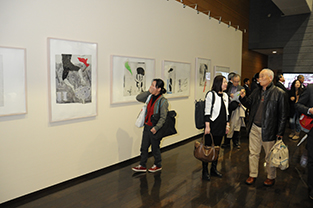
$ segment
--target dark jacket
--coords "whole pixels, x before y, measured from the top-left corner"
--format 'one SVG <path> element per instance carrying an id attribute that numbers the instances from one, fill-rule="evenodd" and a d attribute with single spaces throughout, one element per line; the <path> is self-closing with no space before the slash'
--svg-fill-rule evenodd
<path id="1" fill-rule="evenodd" d="M 246 92 L 246 96 L 249 96 L 251 94 L 251 90 L 250 90 L 249 86 L 248 86 L 244 84 L 243 87 L 244 87 Z"/>
<path id="2" fill-rule="evenodd" d="M 157 132 L 164 124 L 167 116 L 168 109 L 168 105 L 169 105 L 167 100 L 162 94 L 159 99 L 156 102 L 158 103 L 155 103 L 154 114 L 156 114 L 160 112 L 160 118 L 156 125 L 154 127 Z M 144 103 L 145 103 L 148 97 L 151 93 L 148 91 L 146 91 L 141 93 L 136 96 L 137 101 Z M 159 108 L 155 108 L 158 106 L 160 106 Z"/>
<path id="3" fill-rule="evenodd" d="M 289 92 L 289 99 L 290 113 L 290 117 L 292 117 L 296 112 L 295 106 L 296 100 L 296 90 L 294 86 L 292 86 Z M 300 87 L 298 90 L 299 97 L 300 97 L 304 90 L 304 89 Z M 290 98 L 292 97 L 295 97 L 295 100 L 293 101 L 292 102 Z"/>
<path id="4" fill-rule="evenodd" d="M 276 86 L 280 88 L 286 92 L 288 92 L 288 91 L 284 85 L 280 82 L 278 81 L 276 84 Z"/>
<path id="5" fill-rule="evenodd" d="M 275 86 L 271 83 L 267 88 L 264 95 L 264 102 L 262 120 L 262 141 L 273 141 L 276 139 L 276 135 L 283 136 L 287 120 L 287 116 L 288 114 L 287 110 L 288 98 L 287 94 L 281 89 Z M 239 97 L 241 102 L 245 107 L 250 108 L 250 118 L 247 127 L 249 132 L 250 132 L 256 113 L 260 103 L 262 90 L 261 88 L 254 90 L 249 97 L 245 96 L 244 98 Z"/>
<path id="6" fill-rule="evenodd" d="M 304 114 L 313 117 L 313 116 L 308 114 L 308 109 L 312 107 L 313 107 L 313 84 L 309 84 L 304 91 L 300 97 L 298 101 L 295 105 L 297 111 L 301 114 Z M 313 127 L 309 133 L 309 135 L 313 135 Z"/>
<path id="7" fill-rule="evenodd" d="M 255 81 L 252 81 L 251 84 L 251 93 L 256 89 L 257 89 L 261 86 Z"/>

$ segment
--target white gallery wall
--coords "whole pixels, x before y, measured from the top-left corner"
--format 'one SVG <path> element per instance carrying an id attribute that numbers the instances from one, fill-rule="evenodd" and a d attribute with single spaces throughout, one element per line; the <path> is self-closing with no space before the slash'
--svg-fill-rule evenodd
<path id="1" fill-rule="evenodd" d="M 142 104 L 138 103 L 110 105 L 110 55 L 116 55 L 149 58 L 155 59 L 156 77 L 161 77 L 162 61 L 166 60 L 191 63 L 190 85 L 190 97 L 169 99 L 171 109 L 175 109 L 177 113 L 177 135 L 166 138 L 162 141 L 162 148 L 202 133 L 194 127 L 195 71 L 195 61 L 196 57 L 211 59 L 211 69 L 216 65 L 230 67 L 231 71 L 241 71 L 242 32 L 217 21 L 202 13 L 197 14 L 195 10 L 188 7 L 184 9 L 179 2 L 171 0 L 55 0 L 0 0 L 0 47 L 9 47 L 26 48 L 26 53 L 27 113 L 23 115 L 4 116 L 0 118 L 0 203 L 4 202 L 65 181 L 112 165 L 121 162 L 139 155 L 142 130 L 135 126 L 134 122 Z M 58 122 L 49 123 L 49 76 L 47 38 L 54 38 L 97 43 L 98 47 L 97 90 L 97 116 Z"/>

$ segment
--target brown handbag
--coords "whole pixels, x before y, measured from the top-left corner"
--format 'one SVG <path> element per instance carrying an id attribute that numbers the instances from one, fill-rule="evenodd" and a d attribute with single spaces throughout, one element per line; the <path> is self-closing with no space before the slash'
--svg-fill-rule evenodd
<path id="1" fill-rule="evenodd" d="M 212 134 L 210 132 L 211 140 L 212 138 L 212 142 L 211 146 L 205 146 L 204 143 L 205 137 L 205 133 L 203 136 L 202 140 L 198 141 L 195 142 L 194 154 L 195 158 L 199 159 L 200 161 L 207 162 L 211 162 L 217 160 L 219 155 L 220 147 L 214 145 L 214 142 Z"/>

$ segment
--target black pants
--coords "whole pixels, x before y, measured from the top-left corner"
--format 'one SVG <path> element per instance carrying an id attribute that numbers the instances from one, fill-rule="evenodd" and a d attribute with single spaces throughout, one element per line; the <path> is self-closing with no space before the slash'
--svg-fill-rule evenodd
<path id="1" fill-rule="evenodd" d="M 151 144 L 152 153 L 154 157 L 155 160 L 154 163 L 157 167 L 162 167 L 161 164 L 162 159 L 161 158 L 161 153 L 159 145 L 160 145 L 160 139 L 159 139 L 150 131 L 152 128 L 152 126 L 149 126 L 145 125 L 144 128 L 142 137 L 141 148 L 140 147 L 141 154 L 141 158 L 140 165 L 144 167 L 146 167 L 146 163 L 148 159 L 148 150 Z"/>
<path id="2" fill-rule="evenodd" d="M 213 136 L 214 145 L 216 146 L 220 146 L 221 144 L 221 142 L 223 138 L 223 136 Z M 206 136 L 205 134 L 205 144 L 206 146 L 210 146 L 212 142 L 210 135 L 211 134 L 207 134 Z"/>

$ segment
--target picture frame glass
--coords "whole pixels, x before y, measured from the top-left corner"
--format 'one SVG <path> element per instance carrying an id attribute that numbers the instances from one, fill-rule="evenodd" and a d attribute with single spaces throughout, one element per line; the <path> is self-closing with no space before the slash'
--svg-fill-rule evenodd
<path id="1" fill-rule="evenodd" d="M 190 63 L 177 62 L 164 60 L 163 63 L 163 76 L 167 91 L 166 94 L 168 98 L 175 97 L 189 97 L 190 93 L 190 75 L 191 67 Z"/>
<path id="2" fill-rule="evenodd" d="M 91 43 L 67 40 L 48 38 L 49 52 L 49 61 L 50 71 L 49 75 L 50 97 L 50 120 L 51 122 L 95 116 L 97 115 L 97 43 Z"/>
<path id="3" fill-rule="evenodd" d="M 211 60 L 209 59 L 200 58 L 196 58 L 195 78 L 195 100 L 204 99 L 205 99 L 205 96 L 206 92 L 210 90 L 211 88 L 213 76 L 212 73 L 211 64 Z"/>
<path id="4" fill-rule="evenodd" d="M 26 50 L 21 48 L 14 48 L 0 47 L 0 116 L 4 116 L 20 114 L 27 114 L 26 97 L 26 63 L 25 65 Z"/>
<path id="5" fill-rule="evenodd" d="M 154 59 L 134 57 L 122 56 L 112 55 L 111 58 L 111 104 L 126 103 L 132 102 L 136 102 L 136 96 L 140 93 L 144 91 L 148 90 L 155 75 L 155 61 Z"/>

